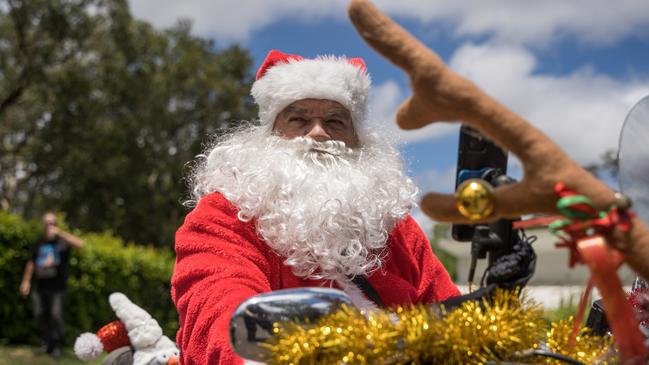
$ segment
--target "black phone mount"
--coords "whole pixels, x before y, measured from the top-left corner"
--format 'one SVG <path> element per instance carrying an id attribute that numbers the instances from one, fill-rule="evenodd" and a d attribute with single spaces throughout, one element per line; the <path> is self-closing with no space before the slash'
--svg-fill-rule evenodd
<path id="1" fill-rule="evenodd" d="M 480 281 L 482 287 L 485 282 L 503 285 L 515 282 L 525 284 L 534 270 L 536 256 L 530 246 L 532 240 L 527 238 L 522 230 L 514 230 L 512 226 L 513 220 L 503 219 L 492 223 L 472 225 L 462 224 L 454 224 L 452 228 L 452 236 L 456 241 L 471 241 L 471 262 L 469 272 L 469 284 L 473 284 L 477 260 L 488 258 L 488 267 Z M 484 136 L 478 131 L 465 124 L 460 129 L 456 182 L 456 188 L 467 179 L 482 179 L 492 186 L 497 187 L 513 183 L 514 179 L 506 175 L 507 165 L 507 152 Z"/>
<path id="2" fill-rule="evenodd" d="M 473 236 L 471 239 L 471 260 L 468 279 L 470 286 L 473 282 L 478 259 L 488 259 L 488 268 L 490 268 L 501 258 L 514 253 L 514 245 L 520 240 L 519 236 L 520 232 L 512 227 L 513 220 L 502 219 L 493 223 L 475 225 L 473 229 Z M 494 168 L 489 168 L 484 170 L 482 174 L 479 178 L 484 180 L 491 185 L 495 187 L 515 183 L 514 179 L 504 174 L 500 169 Z M 481 281 L 481 285 L 484 284 L 484 275 Z M 484 273 L 489 274 L 489 269 Z"/>
<path id="3" fill-rule="evenodd" d="M 460 129 L 457 161 L 455 189 L 465 181 L 469 179 L 481 179 L 486 180 L 489 184 L 497 186 L 502 185 L 500 179 L 506 179 L 507 165 L 508 156 L 504 150 L 481 134 L 480 132 L 466 125 L 462 125 Z M 473 238 L 475 225 L 467 224 L 453 224 L 451 232 L 453 239 L 462 242 L 470 242 Z"/>

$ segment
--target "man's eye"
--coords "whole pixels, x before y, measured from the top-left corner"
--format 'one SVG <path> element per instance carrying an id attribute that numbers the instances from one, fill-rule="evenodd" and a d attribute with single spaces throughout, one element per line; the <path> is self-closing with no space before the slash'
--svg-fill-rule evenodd
<path id="1" fill-rule="evenodd" d="M 307 120 L 301 117 L 290 117 L 288 121 L 290 122 L 303 123 Z"/>
<path id="2" fill-rule="evenodd" d="M 327 123 L 334 126 L 339 127 L 344 127 L 345 125 L 346 124 L 342 121 L 337 119 L 331 119 L 327 120 Z"/>

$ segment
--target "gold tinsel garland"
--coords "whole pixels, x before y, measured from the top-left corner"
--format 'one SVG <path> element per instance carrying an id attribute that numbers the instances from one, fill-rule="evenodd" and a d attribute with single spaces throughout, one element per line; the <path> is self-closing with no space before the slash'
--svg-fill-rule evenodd
<path id="1" fill-rule="evenodd" d="M 367 316 L 355 308 L 344 307 L 340 310 L 322 318 L 312 325 L 305 326 L 295 323 L 276 323 L 274 329 L 275 335 L 265 346 L 270 352 L 266 363 L 287 365 L 326 364 L 485 364 L 489 361 L 515 361 L 523 363 L 559 364 L 560 362 L 539 357 L 520 357 L 528 349 L 538 349 L 543 342 L 550 351 L 571 357 L 587 364 L 605 364 L 610 362 L 612 340 L 590 335 L 585 329 L 581 331 L 574 347 L 568 346 L 568 337 L 572 328 L 572 320 L 566 320 L 551 324 L 549 331 L 540 306 L 517 292 L 497 291 L 491 300 L 479 302 L 470 301 L 447 313 L 424 306 L 400 307 L 392 311 L 380 311 Z"/>
<path id="2" fill-rule="evenodd" d="M 551 327 L 547 333 L 547 338 L 545 342 L 548 349 L 553 352 L 568 356 L 585 364 L 617 364 L 617 357 L 613 350 L 613 346 L 614 342 L 612 337 L 603 337 L 592 335 L 590 329 L 585 327 L 581 328 L 577 336 L 575 345 L 571 347 L 568 342 L 573 326 L 573 317 L 565 319 L 551 324 Z M 545 364 L 565 364 L 558 361 L 553 361 L 547 360 Z"/>

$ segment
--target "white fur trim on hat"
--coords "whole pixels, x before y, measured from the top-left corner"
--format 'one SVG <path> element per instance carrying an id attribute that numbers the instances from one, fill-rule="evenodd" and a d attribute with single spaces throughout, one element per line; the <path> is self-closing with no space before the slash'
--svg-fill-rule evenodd
<path id="1" fill-rule="evenodd" d="M 350 63 L 347 58 L 330 56 L 321 56 L 315 59 L 291 59 L 286 62 L 277 63 L 268 69 L 265 74 L 253 84 L 251 93 L 255 101 L 259 106 L 259 117 L 263 125 L 273 126 L 276 116 L 285 108 L 293 102 L 304 99 L 325 99 L 338 102 L 350 111 L 353 121 L 357 125 L 365 121 L 367 112 L 367 103 L 371 82 L 370 78 L 366 71 L 357 65 Z"/>
<path id="2" fill-rule="evenodd" d="M 104 349 L 103 345 L 101 341 L 97 335 L 93 333 L 82 333 L 76 340 L 73 348 L 76 356 L 83 361 L 90 361 L 99 357 L 102 353 Z"/>

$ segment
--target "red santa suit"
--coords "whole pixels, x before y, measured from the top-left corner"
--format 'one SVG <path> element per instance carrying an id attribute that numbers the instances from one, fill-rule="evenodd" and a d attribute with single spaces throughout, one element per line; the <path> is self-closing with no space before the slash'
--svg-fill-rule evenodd
<path id="1" fill-rule="evenodd" d="M 259 69 L 251 94 L 258 105 L 260 126 L 234 133 L 205 153 L 205 163 L 191 179 L 195 184 L 193 191 L 199 203 L 186 219 L 176 236 L 176 263 L 172 279 L 172 296 L 179 314 L 180 324 L 177 340 L 181 353 L 181 364 L 235 364 L 243 362 L 231 349 L 229 337 L 230 316 L 239 304 L 254 295 L 281 289 L 343 285 L 356 305 L 367 307 L 368 300 L 346 277 L 370 273 L 368 280 L 386 306 L 439 301 L 459 294 L 446 271 L 434 255 L 427 239 L 408 213 L 414 203 L 416 188 L 403 170 L 397 151 L 388 143 L 383 143 L 368 129 L 367 104 L 371 82 L 362 60 L 324 56 L 309 60 L 272 50 Z M 272 133 L 277 114 L 293 103 L 305 99 L 322 99 L 338 103 L 350 113 L 358 145 L 351 149 L 325 140 L 313 149 L 314 141 L 282 138 Z"/>
<path id="2" fill-rule="evenodd" d="M 229 324 L 232 313 L 241 302 L 254 295 L 279 289 L 333 285 L 328 281 L 305 280 L 297 277 L 257 234 L 254 221 L 243 223 L 237 217 L 238 209 L 219 193 L 214 193 L 202 198 L 197 206 L 186 218 L 176 236 L 176 262 L 172 279 L 172 296 L 179 314 L 180 326 L 176 340 L 181 350 L 181 364 L 240 364 L 243 360 L 232 352 L 229 339 Z M 396 225 L 389 234 L 387 245 L 388 254 L 382 267 L 371 274 L 368 279 L 379 295 L 384 304 L 388 307 L 413 303 L 432 303 L 460 294 L 447 272 L 433 253 L 426 237 L 412 218 L 409 216 Z"/>

